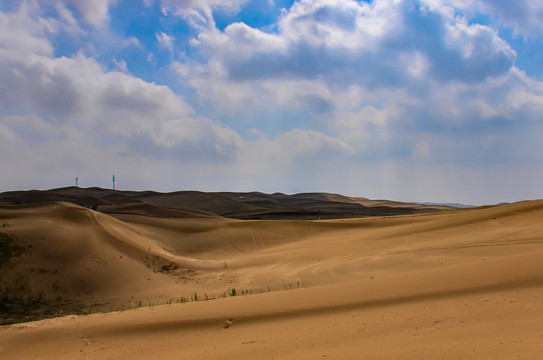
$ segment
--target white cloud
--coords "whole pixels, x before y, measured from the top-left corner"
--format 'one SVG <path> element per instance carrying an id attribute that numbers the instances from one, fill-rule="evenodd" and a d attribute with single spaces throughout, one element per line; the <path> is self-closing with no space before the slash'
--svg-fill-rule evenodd
<path id="1" fill-rule="evenodd" d="M 338 48 L 374 50 L 377 45 L 376 41 L 398 30 L 398 26 L 401 22 L 399 8 L 387 1 L 376 1 L 371 4 L 363 2 L 350 1 L 318 0 L 314 1 L 302 0 L 295 3 L 289 11 L 279 22 L 279 28 L 282 34 L 292 42 L 302 42 L 321 47 L 325 46 L 332 49 Z"/>
<path id="2" fill-rule="evenodd" d="M 154 54 L 151 52 L 149 52 L 147 56 L 147 62 L 152 65 L 155 66 L 156 64 L 156 62 Z"/>
<path id="3" fill-rule="evenodd" d="M 109 21 L 109 8 L 111 4 L 115 4 L 118 0 L 64 0 L 68 3 L 76 7 L 83 18 L 85 22 L 92 26 L 97 27 L 102 26 Z"/>
<path id="4" fill-rule="evenodd" d="M 252 28 L 243 23 L 235 23 L 228 26 L 223 33 L 216 30 L 201 33 L 197 40 L 191 41 L 192 45 L 200 47 L 205 52 L 222 59 L 227 62 L 234 61 L 242 61 L 250 60 L 256 53 L 264 55 L 268 54 L 273 56 L 286 53 L 288 44 L 286 40 L 276 35 L 268 34 L 257 29 Z"/>
<path id="5" fill-rule="evenodd" d="M 47 34 L 58 32 L 58 21 L 39 17 L 40 7 L 36 2 L 22 2 L 17 12 L 9 13 L 0 13 L 0 52 L 5 57 L 10 55 L 7 49 L 14 50 L 19 54 L 28 56 L 35 55 L 51 55 L 54 49 L 46 38 Z"/>
<path id="6" fill-rule="evenodd" d="M 331 126 L 338 132 L 340 137 L 349 143 L 359 144 L 363 144 L 362 149 L 367 149 L 366 145 L 368 140 L 372 138 L 386 136 L 382 133 L 387 131 L 389 118 L 392 118 L 392 112 L 390 108 L 383 110 L 369 105 L 357 111 L 347 110 L 342 110 L 335 112 L 333 116 L 335 120 Z"/>
<path id="7" fill-rule="evenodd" d="M 116 60 L 114 57 L 113 61 L 115 65 L 115 70 L 119 71 L 123 73 L 128 74 L 129 72 L 128 70 L 126 61 L 122 59 L 120 60 Z"/>
<path id="8" fill-rule="evenodd" d="M 237 13 L 243 4 L 244 4 L 249 0 L 160 0 L 162 8 L 162 12 L 165 14 L 171 13 L 183 17 L 192 27 L 200 29 L 215 29 L 215 22 L 213 16 L 213 10 L 216 9 L 233 13 Z"/>
<path id="9" fill-rule="evenodd" d="M 231 24 L 223 30 L 203 30 L 191 44 L 208 56 L 206 64 L 185 64 L 182 72 L 185 80 L 193 86 L 201 100 L 215 103 L 218 113 L 232 113 L 246 117 L 253 112 L 256 126 L 259 115 L 280 108 L 295 114 L 308 114 L 323 130 L 322 134 L 347 147 L 336 153 L 335 160 L 346 168 L 363 166 L 375 168 L 382 163 L 398 165 L 398 161 L 418 166 L 439 179 L 432 169 L 445 166 L 457 169 L 474 167 L 495 168 L 506 162 L 511 167 L 519 157 L 514 142 L 525 140 L 524 126 L 538 122 L 537 112 L 543 112 L 543 85 L 514 67 L 515 51 L 489 26 L 471 23 L 452 7 L 440 1 L 416 3 L 408 1 L 377 0 L 370 3 L 345 0 L 299 1 L 279 19 L 276 33 L 267 33 L 240 23 Z M 312 162 L 304 157 L 306 135 L 289 132 L 272 140 L 257 142 L 262 150 L 242 155 L 247 163 L 259 163 L 253 157 L 270 159 L 265 155 L 282 153 L 272 144 L 282 144 L 296 155 L 284 162 L 268 160 L 263 162 L 290 169 Z M 526 141 L 526 149 L 537 145 L 532 138 Z M 537 158 L 526 151 L 524 155 L 533 160 Z M 407 164 L 402 171 L 410 169 Z"/>
<path id="10" fill-rule="evenodd" d="M 174 43 L 175 41 L 175 37 L 169 35 L 163 32 L 157 32 L 156 35 L 157 40 L 162 47 L 168 49 L 171 53 L 173 50 Z"/>
<path id="11" fill-rule="evenodd" d="M 295 4 L 279 21 L 277 34 L 269 34 L 240 23 L 231 24 L 222 32 L 215 29 L 202 31 L 191 44 L 210 57 L 207 63 L 209 77 L 200 76 L 192 82 L 199 92 L 199 87 L 221 87 L 231 89 L 237 86 L 247 88 L 247 84 L 252 84 L 258 89 L 260 83 L 271 79 L 292 83 L 296 81 L 323 81 L 329 86 L 333 84 L 344 87 L 359 86 L 370 88 L 385 87 L 389 88 L 418 86 L 430 80 L 441 81 L 481 82 L 488 78 L 503 75 L 512 68 L 515 57 L 514 51 L 490 27 L 474 24 L 470 25 L 453 14 L 416 6 L 407 1 L 380 0 L 369 4 L 349 0 L 333 1 L 329 0 L 309 1 L 303 0 Z M 218 79 L 224 81 L 224 86 L 217 84 Z"/>
<path id="12" fill-rule="evenodd" d="M 77 163 L 89 168 L 85 172 L 100 171 L 103 165 L 94 158 L 104 159 L 108 149 L 110 159 L 103 163 L 122 162 L 125 157 L 162 158 L 183 162 L 200 161 L 204 162 L 233 161 L 241 144 L 240 136 L 234 131 L 207 118 L 196 117 L 192 107 L 166 87 L 144 81 L 127 74 L 126 62 L 122 60 L 116 61 L 118 71 L 107 71 L 95 60 L 87 57 L 81 52 L 72 57 L 53 57 L 51 45 L 47 39 L 47 34 L 56 29 L 46 20 L 32 13 L 32 9 L 25 5 L 15 13 L 0 14 L 0 29 L 5 30 L 0 37 L 0 99 L 1 117 L 0 136 L 11 139 L 1 145 L 8 148 L 17 155 L 2 158 L 2 166 L 9 167 L 16 163 L 25 164 L 30 168 L 19 169 L 22 173 L 43 172 L 63 172 Z M 13 36 L 20 41 L 11 41 Z M 35 154 L 40 154 L 37 161 Z"/>
<path id="13" fill-rule="evenodd" d="M 136 37 L 132 36 L 123 40 L 121 46 L 126 47 L 133 46 L 142 48 L 142 45 L 141 43 Z"/>
<path id="14" fill-rule="evenodd" d="M 279 20 L 279 33 L 269 34 L 241 23 L 230 24 L 224 31 L 202 31 L 192 43 L 209 57 L 207 64 L 185 64 L 179 68 L 185 80 L 194 87 L 200 100 L 215 103 L 219 112 L 247 117 L 249 113 L 269 112 L 278 107 L 296 113 L 307 113 L 333 134 L 363 154 L 372 153 L 377 159 L 404 156 L 418 146 L 402 137 L 408 132 L 418 133 L 424 126 L 439 132 L 451 126 L 473 132 L 478 127 L 468 122 L 480 123 L 479 115 L 495 116 L 490 110 L 508 103 L 512 88 L 505 84 L 513 75 L 514 52 L 491 28 L 475 24 L 469 25 L 448 8 L 418 7 L 407 1 L 376 1 L 370 4 L 347 0 L 336 1 L 320 0 L 298 2 Z M 491 94 L 501 94 L 502 99 L 493 99 L 486 95 L 491 86 L 497 87 Z"/>
<path id="15" fill-rule="evenodd" d="M 488 15 L 496 21 L 497 25 L 513 29 L 517 35 L 521 35 L 525 37 L 533 35 L 542 35 L 543 31 L 543 3 L 538 0 L 521 0 L 513 1 L 491 0 L 439 0 L 440 4 L 445 3 L 461 9 L 470 17 L 476 17 L 477 13 Z"/>
<path id="16" fill-rule="evenodd" d="M 248 0 L 160 0 L 165 6 L 169 6 L 183 8 L 195 8 L 214 7 L 223 9 L 235 12 L 239 11 L 242 5 L 248 2 Z"/>
<path id="17" fill-rule="evenodd" d="M 311 130 L 295 129 L 284 133 L 274 139 L 260 138 L 254 141 L 246 141 L 240 154 L 230 181 L 234 181 L 231 186 L 256 189 L 272 192 L 287 188 L 292 190 L 301 189 L 308 192 L 324 173 L 329 165 L 337 162 L 337 158 L 351 157 L 354 153 L 352 147 L 343 141 L 320 132 Z"/>
<path id="18" fill-rule="evenodd" d="M 168 88 L 130 76 L 124 60 L 114 60 L 115 70 L 110 72 L 85 50 L 69 57 L 55 57 L 50 38 L 72 26 L 79 13 L 90 26 L 102 27 L 108 21 L 110 1 L 82 2 L 79 7 L 58 5 L 60 20 L 45 18 L 36 1 L 25 2 L 17 12 L 0 14 L 0 150 L 6 155 L 0 159 L 0 167 L 17 169 L 4 176 L 3 185 L 9 188 L 32 186 L 57 187 L 61 177 L 70 185 L 76 168 L 82 184 L 108 186 L 112 171 L 126 187 L 168 190 L 191 187 L 203 190 L 334 191 L 357 195 L 411 200 L 468 201 L 481 191 L 480 199 L 514 200 L 537 190 L 541 179 L 540 115 L 543 111 L 543 84 L 514 67 L 515 53 L 492 27 L 473 24 L 442 0 L 415 3 L 405 0 L 375 0 L 369 3 L 346 0 L 302 0 L 282 14 L 273 34 L 236 22 L 219 31 L 213 22 L 213 11 L 238 11 L 245 1 L 161 1 L 164 11 L 183 16 L 201 33 L 190 44 L 201 53 L 170 65 L 196 93 L 194 106 Z M 176 45 L 172 33 L 156 32 L 157 41 L 172 52 Z M 114 43 L 142 47 L 136 37 Z M 506 175 L 505 170 L 526 176 L 525 184 L 518 186 L 520 176 Z M 147 62 L 158 63 L 151 52 Z M 250 140 L 242 138 L 235 129 L 240 129 Z M 37 173 L 43 178 L 38 181 L 30 178 Z M 208 59 L 198 64 L 199 55 Z M 505 180 L 493 183 L 500 175 Z"/>
<path id="19" fill-rule="evenodd" d="M 58 15 L 62 22 L 63 30 L 71 34 L 79 34 L 84 33 L 74 16 L 72 12 L 67 8 L 66 4 L 62 3 L 63 2 L 58 2 L 55 7 Z"/>

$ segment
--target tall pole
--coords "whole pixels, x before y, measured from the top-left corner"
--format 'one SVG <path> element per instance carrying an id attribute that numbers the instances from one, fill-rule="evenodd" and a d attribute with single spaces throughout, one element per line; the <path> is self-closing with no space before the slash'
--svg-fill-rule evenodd
<path id="1" fill-rule="evenodd" d="M 115 190 L 115 175 L 113 174 L 112 178 L 113 190 Z"/>
<path id="2" fill-rule="evenodd" d="M 76 177 L 75 180 L 75 186 L 78 187 L 78 177 Z"/>

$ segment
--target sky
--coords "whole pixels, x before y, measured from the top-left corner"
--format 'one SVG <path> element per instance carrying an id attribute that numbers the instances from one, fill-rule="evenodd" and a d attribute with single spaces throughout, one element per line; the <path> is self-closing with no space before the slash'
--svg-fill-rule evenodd
<path id="1" fill-rule="evenodd" d="M 0 0 L 0 191 L 55 188 L 74 185 L 76 176 L 81 187 L 109 187 L 114 173 L 117 189 L 169 191 L 186 190 L 217 191 L 251 191 L 292 193 L 322 191 L 362 197 L 410 201 L 456 202 L 479 205 L 543 198 L 543 0 L 163 0 Z"/>

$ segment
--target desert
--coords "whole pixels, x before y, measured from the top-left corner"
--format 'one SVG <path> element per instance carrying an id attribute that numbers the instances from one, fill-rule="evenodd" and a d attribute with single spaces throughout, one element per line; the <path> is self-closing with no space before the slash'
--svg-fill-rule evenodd
<path id="1" fill-rule="evenodd" d="M 225 359 L 242 358 L 269 359 L 304 359 L 327 358 L 347 359 L 494 358 L 538 358 L 543 349 L 542 310 L 539 302 L 543 294 L 542 237 L 543 200 L 463 209 L 342 197 L 333 194 L 271 195 L 259 193 L 220 194 L 184 192 L 170 193 L 123 192 L 96 188 L 82 189 L 73 187 L 46 191 L 0 193 L 0 218 L 5 252 L 1 269 L 3 325 L 0 329 L 0 354 L 3 359 L 76 358 L 102 359 L 155 358 Z M 210 211 L 214 207 L 223 213 L 237 214 L 240 218 L 224 217 Z M 354 209 L 344 210 L 354 204 L 367 215 L 357 217 Z M 389 213 L 405 212 L 383 216 L 384 206 Z M 275 198 L 289 199 L 269 204 Z M 378 209 L 372 217 L 372 206 Z"/>
<path id="2" fill-rule="evenodd" d="M 543 117 L 543 0 L 0 0 L 0 359 L 38 359 L 543 359 Z"/>

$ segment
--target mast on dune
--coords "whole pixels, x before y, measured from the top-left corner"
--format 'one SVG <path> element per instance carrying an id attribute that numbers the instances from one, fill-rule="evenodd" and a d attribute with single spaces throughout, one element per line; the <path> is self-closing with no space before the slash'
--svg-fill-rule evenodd
<path id="1" fill-rule="evenodd" d="M 113 173 L 112 180 L 112 187 L 114 191 L 115 189 L 115 176 Z"/>
<path id="2" fill-rule="evenodd" d="M 78 177 L 76 177 L 75 180 L 75 186 L 78 187 Z"/>

